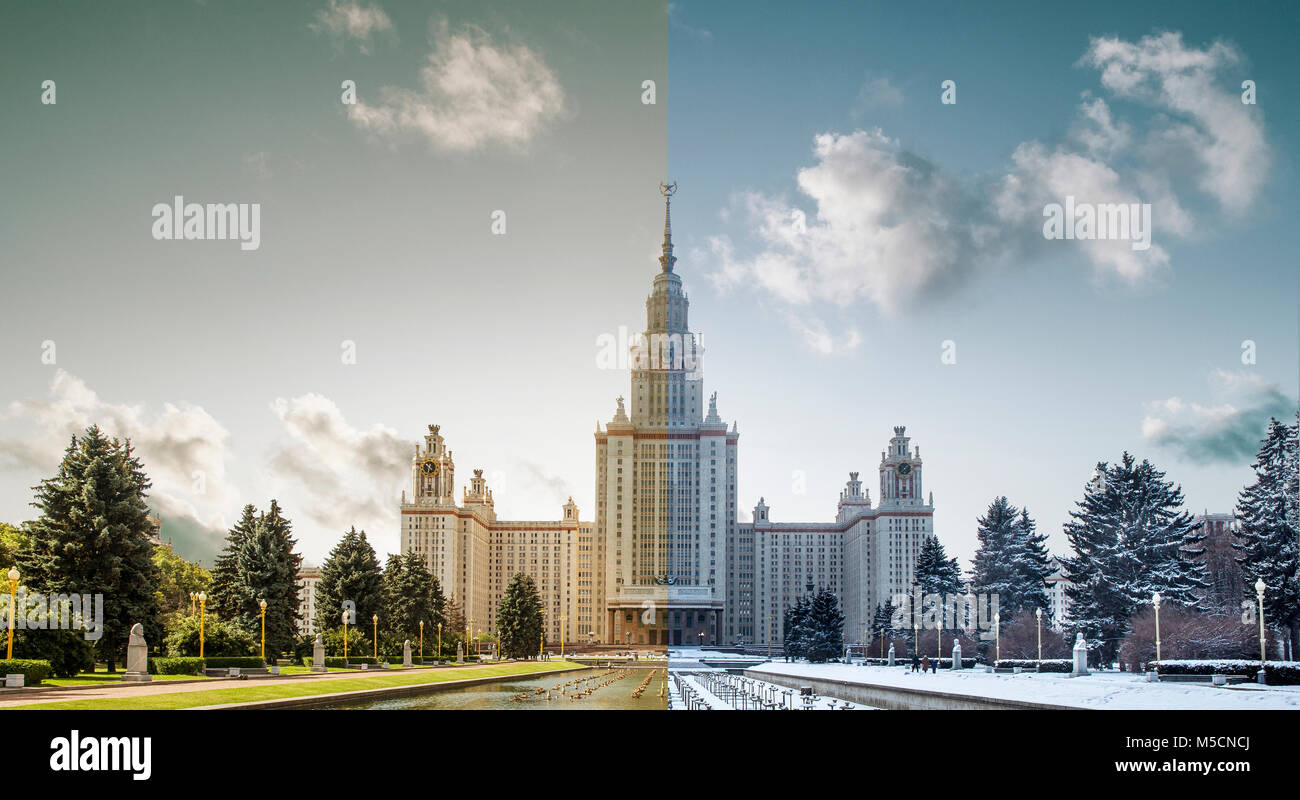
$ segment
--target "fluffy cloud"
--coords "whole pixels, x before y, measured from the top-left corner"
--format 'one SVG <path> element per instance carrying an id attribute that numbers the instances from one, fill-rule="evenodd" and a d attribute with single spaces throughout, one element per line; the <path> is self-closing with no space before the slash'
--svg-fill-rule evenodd
<path id="1" fill-rule="evenodd" d="M 377 536 L 397 530 L 397 498 L 409 471 L 414 444 L 400 438 L 394 430 L 377 424 L 364 431 L 350 424 L 333 401 L 316 393 L 288 399 L 278 398 L 271 405 L 271 411 L 281 423 L 284 437 L 273 451 L 264 480 L 296 499 L 299 513 L 338 535 L 353 524 Z"/>
<path id="2" fill-rule="evenodd" d="M 348 107 L 349 118 L 358 126 L 382 138 L 410 135 L 422 136 L 437 151 L 471 151 L 493 144 L 522 149 L 540 132 L 565 113 L 566 97 L 555 75 L 539 53 L 521 44 L 497 44 L 488 34 L 471 26 L 453 34 L 444 20 L 435 30 L 435 45 L 419 75 L 419 89 L 382 87 L 375 103 L 360 102 Z"/>
<path id="3" fill-rule="evenodd" d="M 227 466 L 231 458 L 229 434 L 221 424 L 198 405 L 165 403 L 160 410 L 150 412 L 145 407 L 105 402 L 80 379 L 63 370 L 56 371 L 47 396 L 10 403 L 1 418 L 18 422 L 28 432 L 22 437 L 0 437 L 0 469 L 52 475 L 71 437 L 83 433 L 86 428 L 97 423 L 108 435 L 131 440 L 153 484 L 147 502 L 163 520 L 165 537 L 172 540 L 177 551 L 191 558 L 210 558 L 216 551 L 227 527 L 220 511 L 237 496 L 227 479 Z"/>
<path id="4" fill-rule="evenodd" d="M 375 35 L 379 33 L 391 33 L 393 29 L 391 21 L 385 12 L 378 6 L 364 6 L 356 2 L 341 2 L 330 0 L 327 7 L 317 12 L 314 22 L 308 27 L 319 33 L 325 33 L 339 42 L 352 41 L 357 43 L 358 47 L 363 54 L 369 54 Z"/>
<path id="5" fill-rule="evenodd" d="M 1243 105 L 1221 74 L 1241 59 L 1232 48 L 1219 42 L 1200 49 L 1186 46 L 1178 34 L 1164 34 L 1132 43 L 1110 38 L 1094 39 L 1079 64 L 1099 71 L 1101 89 L 1126 102 L 1135 119 L 1119 119 L 1108 100 L 1085 91 L 1073 121 L 1059 142 L 1025 141 L 1016 146 L 1003 170 L 967 181 L 907 149 L 879 129 L 816 135 L 810 165 L 797 171 L 797 200 L 753 192 L 734 195 L 723 219 L 738 219 L 747 231 L 746 249 L 725 235 L 714 236 L 692 256 L 715 264 L 711 277 L 721 288 L 750 285 L 811 319 L 820 303 L 839 308 L 863 302 L 888 315 L 955 289 L 1002 264 L 1060 251 L 1065 244 L 1081 255 L 1097 282 L 1134 286 L 1160 279 L 1172 266 L 1167 240 L 1192 237 L 1211 226 L 1210 213 L 1196 208 L 1207 198 L 1219 212 L 1242 213 L 1258 198 L 1272 158 L 1256 107 Z M 1073 196 L 1077 203 L 1151 204 L 1153 243 L 1138 251 L 1126 240 L 1046 241 L 1042 235 L 1044 206 Z M 862 87 L 869 96 L 889 100 L 891 86 L 878 80 Z M 826 352 L 825 338 L 803 332 L 813 349 Z"/>
<path id="6" fill-rule="evenodd" d="M 1235 373 L 1219 370 L 1212 374 L 1213 391 L 1224 399 L 1216 405 L 1205 405 L 1175 397 L 1148 403 L 1141 427 L 1143 438 L 1172 450 L 1193 462 L 1240 465 L 1252 463 L 1267 430 L 1268 420 L 1272 417 L 1285 420 L 1295 415 L 1296 401 L 1285 394 L 1278 386 L 1246 373 Z"/>
<path id="7" fill-rule="evenodd" d="M 896 108 L 902 105 L 904 101 L 903 93 L 891 83 L 888 77 L 874 77 L 866 80 L 859 91 L 853 111 L 855 115 L 876 109 Z"/>

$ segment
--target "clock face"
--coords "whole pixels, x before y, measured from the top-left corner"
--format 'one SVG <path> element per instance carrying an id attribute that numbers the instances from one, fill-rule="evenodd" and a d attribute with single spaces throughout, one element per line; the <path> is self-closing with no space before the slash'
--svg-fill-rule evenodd
<path id="1" fill-rule="evenodd" d="M 438 465 L 436 461 L 432 460 L 425 460 L 422 465 L 421 468 L 424 473 L 430 475 L 436 475 L 438 471 Z"/>
<path id="2" fill-rule="evenodd" d="M 897 473 L 902 476 L 906 476 L 910 474 L 912 470 L 911 464 L 907 462 L 901 462 L 897 467 Z"/>

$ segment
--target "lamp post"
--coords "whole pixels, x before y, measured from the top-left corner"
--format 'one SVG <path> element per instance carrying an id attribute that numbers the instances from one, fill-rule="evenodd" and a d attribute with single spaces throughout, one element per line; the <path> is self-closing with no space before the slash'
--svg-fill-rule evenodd
<path id="1" fill-rule="evenodd" d="M 914 653 L 917 658 L 920 654 L 919 641 L 919 625 L 914 619 Z"/>
<path id="2" fill-rule="evenodd" d="M 377 614 L 372 614 L 373 632 L 374 657 L 377 663 L 377 646 L 378 642 L 377 629 Z"/>
<path id="3" fill-rule="evenodd" d="M 481 656 L 481 633 L 482 633 L 481 629 L 477 629 L 475 638 L 476 646 L 476 655 Z"/>
<path id="4" fill-rule="evenodd" d="M 1159 592 L 1154 592 L 1152 597 L 1155 616 L 1155 636 L 1156 658 L 1157 663 L 1161 660 L 1161 648 L 1159 618 L 1159 613 L 1161 602 L 1161 597 Z"/>
<path id="5" fill-rule="evenodd" d="M 1040 668 L 1041 670 L 1042 652 L 1041 627 L 1042 617 L 1042 608 L 1036 609 L 1037 627 L 1038 653 L 1038 660 L 1040 663 Z"/>
<path id="6" fill-rule="evenodd" d="M 1263 603 L 1266 586 L 1261 576 L 1256 582 L 1254 586 L 1257 594 L 1259 625 L 1260 657 L 1261 662 L 1260 681 L 1265 679 L 1264 673 L 1266 662 L 1264 625 L 1264 608 Z"/>
<path id="7" fill-rule="evenodd" d="M 995 668 L 997 660 L 1000 660 L 1000 613 L 995 613 L 994 617 L 995 627 Z"/>
<path id="8" fill-rule="evenodd" d="M 199 657 L 204 658 L 205 629 L 205 613 L 206 593 L 202 591 L 198 593 L 200 621 L 200 650 Z"/>
<path id="9" fill-rule="evenodd" d="M 420 663 L 423 664 L 423 638 L 424 622 L 421 620 L 419 623 L 419 631 L 420 653 Z"/>
<path id="10" fill-rule="evenodd" d="M 265 647 L 266 633 L 265 629 L 266 613 L 267 604 L 265 599 L 260 599 L 259 602 L 261 626 L 261 659 L 265 663 Z"/>
<path id="11" fill-rule="evenodd" d="M 561 633 L 560 637 L 561 657 L 563 660 L 565 645 L 565 624 L 567 617 L 563 615 L 560 617 L 561 623 Z"/>
<path id="12" fill-rule="evenodd" d="M 191 616 L 197 614 L 197 609 L 196 605 L 197 599 L 197 593 L 191 591 L 189 594 L 191 601 Z"/>
<path id="13" fill-rule="evenodd" d="M 349 615 L 348 611 L 344 610 L 342 614 L 343 634 L 343 646 L 344 666 L 346 669 L 347 659 L 347 645 L 348 641 L 347 630 Z"/>
<path id="14" fill-rule="evenodd" d="M 20 578 L 20 574 L 16 567 L 12 566 L 7 575 L 10 583 L 10 596 L 8 630 L 7 659 L 13 659 L 13 642 L 16 611 L 16 590 L 18 582 Z"/>
<path id="15" fill-rule="evenodd" d="M 437 660 L 441 662 L 441 646 L 442 628 L 443 626 L 441 622 L 438 625 L 438 640 Z"/>

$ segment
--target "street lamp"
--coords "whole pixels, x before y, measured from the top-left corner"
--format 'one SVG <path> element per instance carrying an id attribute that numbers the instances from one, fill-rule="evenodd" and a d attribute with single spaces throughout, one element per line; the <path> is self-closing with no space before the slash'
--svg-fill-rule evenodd
<path id="1" fill-rule="evenodd" d="M 419 623 L 419 631 L 420 653 L 420 663 L 423 664 L 423 639 L 424 621 L 421 620 Z"/>
<path id="2" fill-rule="evenodd" d="M 197 614 L 197 609 L 196 605 L 197 599 L 197 593 L 191 591 L 189 594 L 191 601 L 191 616 Z"/>
<path id="3" fill-rule="evenodd" d="M 914 651 L 915 657 L 920 657 L 919 638 L 919 626 L 918 622 L 914 620 Z"/>
<path id="4" fill-rule="evenodd" d="M 996 669 L 996 664 L 1000 659 L 1000 613 L 995 613 L 994 617 L 995 627 L 995 667 Z"/>
<path id="5" fill-rule="evenodd" d="M 200 650 L 199 657 L 204 658 L 205 629 L 205 613 L 206 593 L 201 591 L 198 594 L 200 618 Z"/>
<path id="6" fill-rule="evenodd" d="M 438 661 L 441 661 L 441 645 L 442 629 L 443 625 L 440 621 L 438 624 L 438 649 L 437 653 L 438 657 Z"/>
<path id="7" fill-rule="evenodd" d="M 1037 627 L 1038 651 L 1038 660 L 1040 663 L 1039 667 L 1041 670 L 1042 652 L 1041 625 L 1042 619 L 1042 608 L 1036 609 Z"/>
<path id="8" fill-rule="evenodd" d="M 564 656 L 565 640 L 565 622 L 567 617 L 563 615 L 560 617 L 561 623 L 561 634 L 560 638 L 561 654 L 562 660 Z"/>
<path id="9" fill-rule="evenodd" d="M 261 658 L 264 663 L 265 661 L 265 644 L 266 634 L 265 628 L 266 610 L 267 604 L 264 598 L 259 600 L 261 627 Z"/>
<path id="10" fill-rule="evenodd" d="M 10 596 L 8 630 L 7 659 L 13 659 L 13 642 L 16 611 L 16 588 L 21 575 L 14 565 L 7 573 L 11 588 Z"/>
<path id="11" fill-rule="evenodd" d="M 1265 647 L 1264 622 L 1264 608 L 1263 603 L 1266 586 L 1261 577 L 1256 580 L 1255 587 L 1258 604 L 1259 628 L 1260 654 L 1261 665 L 1259 679 L 1261 682 L 1266 680 L 1265 671 L 1266 662 Z"/>
<path id="12" fill-rule="evenodd" d="M 345 669 L 347 662 L 347 646 L 348 640 L 347 629 L 349 617 L 349 611 L 344 610 L 342 614 L 343 634 L 343 649 L 344 663 Z"/>
<path id="13" fill-rule="evenodd" d="M 1159 592 L 1154 592 L 1152 597 L 1155 616 L 1155 636 L 1156 658 L 1157 663 L 1161 661 L 1161 648 L 1159 618 L 1159 613 L 1161 602 L 1161 596 Z"/>
<path id="14" fill-rule="evenodd" d="M 373 635 L 374 657 L 377 664 L 377 646 L 378 642 L 377 629 L 377 622 L 378 618 L 376 613 L 372 615 L 373 631 Z"/>

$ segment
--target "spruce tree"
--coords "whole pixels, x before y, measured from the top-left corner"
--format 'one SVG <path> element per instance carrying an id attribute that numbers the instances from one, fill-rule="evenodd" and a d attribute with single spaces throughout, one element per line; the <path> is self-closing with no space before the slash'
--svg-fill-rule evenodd
<path id="1" fill-rule="evenodd" d="M 215 559 L 214 567 L 211 573 L 211 587 L 207 594 L 207 608 L 221 615 L 227 619 L 234 619 L 238 616 L 239 606 L 237 585 L 239 581 L 237 559 L 244 542 L 252 533 L 257 520 L 257 509 L 251 504 L 247 504 L 243 509 L 240 519 L 229 530 L 222 550 Z"/>
<path id="2" fill-rule="evenodd" d="M 533 579 L 522 573 L 517 573 L 511 580 L 498 605 L 496 621 L 502 652 L 507 658 L 525 658 L 536 654 L 541 640 L 543 622 L 541 601 Z"/>
<path id="3" fill-rule="evenodd" d="M 824 662 L 841 657 L 844 651 L 843 632 L 844 616 L 840 607 L 838 596 L 834 592 L 824 589 L 815 594 L 807 601 L 804 614 L 800 622 L 799 646 L 803 657 L 814 663 Z"/>
<path id="4" fill-rule="evenodd" d="M 1018 604 L 1020 609 L 1032 612 L 1041 609 L 1050 617 L 1051 607 L 1047 580 L 1053 572 L 1051 557 L 1046 545 L 1047 535 L 1037 533 L 1036 523 L 1029 514 L 1027 508 L 1022 508 L 1014 529 L 1015 551 L 1014 566 L 1018 576 L 1017 582 Z"/>
<path id="5" fill-rule="evenodd" d="M 235 622 L 260 645 L 262 623 L 260 601 L 265 599 L 266 655 L 270 660 L 292 648 L 299 631 L 299 609 L 297 576 L 301 563 L 301 556 L 293 551 L 296 543 L 291 533 L 292 525 L 283 515 L 277 501 L 273 499 L 268 510 L 257 519 L 250 534 L 243 538 L 235 558 L 236 569 L 233 597 L 237 610 Z"/>
<path id="6" fill-rule="evenodd" d="M 1066 591 L 1071 601 L 1071 628 L 1091 640 L 1099 640 L 1099 649 L 1106 661 L 1113 660 L 1120 639 L 1129 632 L 1131 617 L 1140 606 L 1151 603 L 1154 592 L 1160 592 L 1164 600 L 1194 609 L 1199 604 L 1199 594 L 1205 590 L 1202 533 L 1182 506 L 1182 492 L 1146 459 L 1140 463 L 1126 451 L 1117 465 L 1098 464 L 1102 479 L 1089 484 L 1064 530 L 1075 555 L 1061 560 L 1065 576 L 1073 583 Z"/>
<path id="7" fill-rule="evenodd" d="M 317 630 L 330 630 L 343 627 L 341 619 L 345 600 L 355 604 L 355 625 L 369 638 L 372 634 L 372 617 L 382 610 L 382 573 L 378 559 L 364 532 L 352 527 L 331 551 L 321 568 L 321 577 L 317 587 L 317 605 L 315 625 Z"/>
<path id="8" fill-rule="evenodd" d="M 399 641 L 409 638 L 413 641 L 417 641 L 420 621 L 424 623 L 426 632 L 435 631 L 439 623 L 445 623 L 443 614 L 445 601 L 438 581 L 429 571 L 422 557 L 414 553 L 402 555 L 390 555 L 383 574 L 384 611 L 381 615 L 381 628 L 390 638 Z"/>
<path id="9" fill-rule="evenodd" d="M 73 436 L 56 474 L 37 485 L 33 506 L 40 510 L 40 517 L 28 526 L 29 546 L 22 555 L 23 584 L 46 594 L 101 594 L 104 599 L 103 635 L 95 645 L 96 654 L 114 671 L 116 662 L 123 656 L 131 626 L 142 623 L 147 641 L 160 642 L 162 632 L 157 599 L 159 572 L 152 559 L 151 529 L 145 499 L 150 483 L 129 441 L 106 438 L 97 426 L 91 426 L 81 438 Z"/>
<path id="10" fill-rule="evenodd" d="M 1254 464 L 1255 481 L 1240 492 L 1236 512 L 1238 527 L 1237 540 L 1234 544 L 1247 583 L 1245 600 L 1254 605 L 1256 601 L 1254 583 L 1261 579 L 1265 582 L 1264 609 L 1266 622 L 1288 629 L 1293 652 L 1300 650 L 1300 548 L 1297 506 L 1300 502 L 1300 461 L 1297 457 L 1297 429 L 1271 418 L 1268 432 Z"/>
<path id="11" fill-rule="evenodd" d="M 943 546 L 935 535 L 928 535 L 924 539 L 920 548 L 915 569 L 915 581 L 923 596 L 936 593 L 944 597 L 961 593 L 963 583 L 961 570 L 957 558 L 948 558 Z"/>
<path id="12" fill-rule="evenodd" d="M 1016 547 L 1018 511 L 1004 495 L 994 499 L 985 514 L 977 520 L 977 545 L 971 577 L 971 589 L 973 593 L 997 597 L 999 613 L 1003 619 L 1011 619 L 1020 609 L 1020 574 L 1013 562 Z"/>

